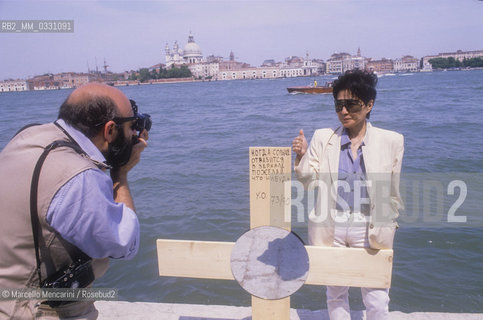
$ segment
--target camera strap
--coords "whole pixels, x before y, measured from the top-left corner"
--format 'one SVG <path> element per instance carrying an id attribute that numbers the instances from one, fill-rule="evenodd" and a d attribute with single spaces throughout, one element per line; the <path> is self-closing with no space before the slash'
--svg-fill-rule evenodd
<path id="1" fill-rule="evenodd" d="M 35 166 L 33 174 L 31 183 L 30 196 L 30 212 L 34 243 L 35 247 L 36 261 L 37 266 L 36 271 L 38 272 L 39 282 L 41 286 L 41 265 L 39 243 L 41 235 L 41 229 L 40 222 L 38 216 L 37 200 L 38 196 L 38 187 L 41 169 L 44 162 L 50 152 L 51 151 L 59 147 L 67 147 L 71 148 L 78 153 L 83 156 L 87 156 L 87 154 L 76 144 L 69 141 L 60 140 L 56 140 L 50 144 L 45 147 Z"/>

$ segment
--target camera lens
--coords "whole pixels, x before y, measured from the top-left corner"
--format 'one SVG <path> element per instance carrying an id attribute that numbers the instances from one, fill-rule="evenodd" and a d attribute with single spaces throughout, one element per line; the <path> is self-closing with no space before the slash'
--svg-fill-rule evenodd
<path id="1" fill-rule="evenodd" d="M 149 115 L 145 115 L 147 116 L 145 119 L 145 124 L 144 126 L 147 131 L 149 131 L 150 130 L 152 125 L 152 121 Z"/>
<path id="2" fill-rule="evenodd" d="M 149 114 L 137 114 L 137 118 L 135 126 L 135 129 L 140 132 L 142 132 L 145 128 L 148 132 L 151 129 L 152 123 L 151 119 Z"/>

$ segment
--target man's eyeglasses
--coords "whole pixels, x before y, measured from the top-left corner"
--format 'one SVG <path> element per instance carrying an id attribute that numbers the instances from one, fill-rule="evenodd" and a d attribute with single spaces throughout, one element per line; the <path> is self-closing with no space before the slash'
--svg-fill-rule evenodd
<path id="1" fill-rule="evenodd" d="M 343 107 L 345 106 L 348 113 L 355 113 L 361 111 L 363 105 L 361 101 L 354 99 L 340 99 L 338 100 L 334 100 L 335 105 L 335 109 L 337 113 L 342 111 Z"/>
<path id="2" fill-rule="evenodd" d="M 134 115 L 133 117 L 116 117 L 112 120 L 119 125 L 125 122 L 136 120 L 136 121 L 132 123 L 131 128 L 134 130 L 141 132 L 145 129 L 148 131 L 150 130 L 152 123 L 151 119 L 149 114 L 146 114 L 138 113 L 138 108 L 135 101 L 130 99 L 131 106 L 133 111 Z"/>
<path id="3" fill-rule="evenodd" d="M 132 117 L 114 117 L 113 120 L 117 125 L 120 125 L 126 122 L 132 121 L 137 119 L 138 118 L 134 116 Z M 133 130 L 135 126 L 135 123 L 133 123 L 131 127 L 132 127 Z"/>

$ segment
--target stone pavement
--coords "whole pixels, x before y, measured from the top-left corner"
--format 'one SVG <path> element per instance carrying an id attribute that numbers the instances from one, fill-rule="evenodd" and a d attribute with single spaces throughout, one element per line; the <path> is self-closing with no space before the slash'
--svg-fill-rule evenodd
<path id="1" fill-rule="evenodd" d="M 158 320 L 251 320 L 251 307 L 241 307 L 214 305 L 171 304 L 167 303 L 156 303 L 134 302 L 117 301 L 113 302 L 109 301 L 98 301 L 94 304 L 99 311 L 99 320 L 129 319 Z M 390 320 L 483 320 L 483 314 L 471 313 L 430 313 L 422 312 L 406 313 L 395 311 L 390 313 Z M 329 320 L 327 310 L 319 310 L 315 311 L 291 309 L 291 320 Z M 360 320 L 365 319 L 365 313 L 361 311 L 356 311 L 352 313 L 352 320 Z"/>

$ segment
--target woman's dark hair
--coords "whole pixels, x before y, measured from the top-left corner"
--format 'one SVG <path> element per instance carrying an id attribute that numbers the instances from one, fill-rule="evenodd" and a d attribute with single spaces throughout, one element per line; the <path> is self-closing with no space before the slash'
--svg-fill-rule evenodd
<path id="1" fill-rule="evenodd" d="M 101 129 L 103 124 L 112 119 L 117 115 L 115 102 L 112 99 L 106 96 L 89 96 L 82 99 L 75 103 L 70 103 L 68 97 L 61 106 L 59 110 L 58 118 L 63 120 L 68 124 L 85 134 L 88 138 L 92 138 L 98 134 Z"/>
<path id="2" fill-rule="evenodd" d="M 357 97 L 361 100 L 366 104 L 371 100 L 375 101 L 377 92 L 376 91 L 376 87 L 378 79 L 376 74 L 361 70 L 357 69 L 347 71 L 342 75 L 338 77 L 338 79 L 334 81 L 333 88 L 333 93 L 334 99 L 337 99 L 338 93 L 343 90 L 349 90 L 353 95 Z M 368 120 L 370 117 L 370 112 L 365 116 Z"/>

